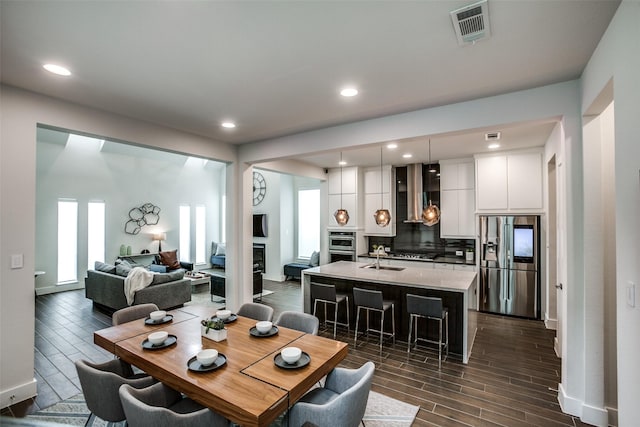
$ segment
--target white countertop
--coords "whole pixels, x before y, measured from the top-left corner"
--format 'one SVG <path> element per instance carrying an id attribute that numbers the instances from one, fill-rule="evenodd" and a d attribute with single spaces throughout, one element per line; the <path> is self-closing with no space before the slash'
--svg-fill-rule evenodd
<path id="1" fill-rule="evenodd" d="M 303 270 L 303 275 L 316 275 L 361 281 L 367 281 L 372 283 L 393 284 L 438 289 L 459 292 L 465 292 L 475 283 L 476 273 L 471 271 L 461 271 L 438 269 L 431 269 L 407 267 L 399 271 L 370 268 L 361 268 L 370 263 L 340 261 Z"/>

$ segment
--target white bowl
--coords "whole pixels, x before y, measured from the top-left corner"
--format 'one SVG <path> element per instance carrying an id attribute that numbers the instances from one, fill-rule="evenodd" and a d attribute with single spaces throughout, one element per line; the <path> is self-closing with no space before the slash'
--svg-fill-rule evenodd
<path id="1" fill-rule="evenodd" d="M 220 319 L 225 320 L 230 317 L 231 313 L 231 311 L 229 310 L 219 310 L 215 312 L 216 316 L 216 317 Z"/>
<path id="2" fill-rule="evenodd" d="M 154 311 L 149 314 L 151 320 L 155 321 L 159 321 L 163 319 L 166 315 L 166 311 L 162 310 L 157 310 L 159 311 Z"/>
<path id="3" fill-rule="evenodd" d="M 151 344 L 155 345 L 159 345 L 163 343 L 164 343 L 168 336 L 168 333 L 165 331 L 157 331 L 159 332 L 154 332 L 148 335 L 148 339 Z"/>
<path id="4" fill-rule="evenodd" d="M 268 321 L 260 321 L 256 323 L 256 328 L 261 334 L 265 334 L 269 332 L 271 330 L 272 326 L 272 322 Z"/>
<path id="5" fill-rule="evenodd" d="M 300 359 L 302 352 L 300 348 L 294 347 L 285 347 L 281 352 L 281 356 L 284 361 L 289 364 L 291 364 L 295 363 Z"/>
<path id="6" fill-rule="evenodd" d="M 215 362 L 218 356 L 218 351 L 214 349 L 204 349 L 199 352 L 196 356 L 197 360 L 204 366 L 208 366 Z"/>

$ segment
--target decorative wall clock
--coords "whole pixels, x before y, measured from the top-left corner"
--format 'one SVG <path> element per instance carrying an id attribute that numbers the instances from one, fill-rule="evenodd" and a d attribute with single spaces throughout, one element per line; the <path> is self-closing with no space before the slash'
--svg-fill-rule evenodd
<path id="1" fill-rule="evenodd" d="M 260 204 L 263 200 L 266 194 L 266 182 L 264 177 L 261 173 L 253 171 L 253 206 Z"/>

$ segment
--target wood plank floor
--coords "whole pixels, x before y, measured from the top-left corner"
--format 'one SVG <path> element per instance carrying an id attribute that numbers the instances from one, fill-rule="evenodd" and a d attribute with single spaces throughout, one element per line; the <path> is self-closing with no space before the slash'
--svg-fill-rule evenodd
<path id="1" fill-rule="evenodd" d="M 478 331 L 469 364 L 465 365 L 453 358 L 446 361 L 438 371 L 437 352 L 421 347 L 408 355 L 406 342 L 386 343 L 381 356 L 375 338 L 358 340 L 358 348 L 353 348 L 353 335 L 340 326 L 338 339 L 350 343 L 349 354 L 341 365 L 347 367 L 358 367 L 369 359 L 377 363 L 372 389 L 378 392 L 421 407 L 413 426 L 582 426 L 580 420 L 562 413 L 557 400 L 557 387 L 560 380 L 561 361 L 555 355 L 553 348 L 554 331 L 546 330 L 542 322 L 511 318 L 479 313 L 478 318 Z M 98 362 L 111 359 L 112 355 L 94 345 L 92 335 L 94 331 L 111 325 L 110 316 L 94 308 L 82 290 L 36 297 L 35 358 L 35 376 L 38 381 L 38 395 L 34 400 L 3 410 L 3 415 L 23 416 L 73 396 L 81 391 L 73 361 L 82 358 Z M 276 315 L 285 310 L 301 310 L 300 283 L 292 282 L 273 282 L 265 280 L 264 287 L 275 292 L 263 297 L 263 302 L 273 307 Z M 332 337 L 331 330 L 321 330 L 320 335 Z"/>

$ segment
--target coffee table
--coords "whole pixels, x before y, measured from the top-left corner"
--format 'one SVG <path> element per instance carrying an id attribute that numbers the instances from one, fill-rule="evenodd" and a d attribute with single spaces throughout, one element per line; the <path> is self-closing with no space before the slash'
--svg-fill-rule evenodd
<path id="1" fill-rule="evenodd" d="M 202 285 L 207 285 L 208 289 L 211 282 L 210 279 L 210 276 L 207 274 L 198 273 L 200 274 L 192 276 L 185 275 L 184 277 L 185 279 L 189 279 L 191 281 L 192 289 L 197 286 Z"/>

